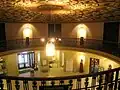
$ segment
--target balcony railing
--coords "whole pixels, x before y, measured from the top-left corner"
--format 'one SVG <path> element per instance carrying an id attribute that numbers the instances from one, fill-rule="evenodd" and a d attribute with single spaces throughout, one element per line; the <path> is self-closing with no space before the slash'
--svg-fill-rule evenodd
<path id="1" fill-rule="evenodd" d="M 115 68 L 117 69 L 113 69 L 106 71 L 100 72 L 92 74 L 78 75 L 73 76 L 57 77 L 48 77 L 44 78 L 40 77 L 41 78 L 37 77 L 23 77 L 7 76 L 0 76 L 0 90 L 4 90 L 6 88 L 8 90 L 120 90 L 120 68 Z"/>
<path id="2" fill-rule="evenodd" d="M 114 69 L 106 71 L 96 73 L 92 73 L 83 75 L 67 76 L 63 77 L 46 77 L 46 78 L 31 76 L 33 77 L 26 77 L 8 76 L 0 75 L 0 90 L 38 90 L 76 90 L 120 90 L 120 68 L 115 68 L 117 69 Z M 120 45 L 119 43 L 104 41 L 104 42 L 101 40 L 93 40 L 87 39 L 83 41 L 85 42 L 81 42 L 80 39 L 74 38 L 61 38 L 61 41 L 57 40 L 56 43 L 57 46 L 64 46 L 86 48 L 98 50 L 106 52 L 113 54 L 117 55 L 115 56 L 120 56 Z M 36 38 L 38 39 L 30 39 L 29 42 L 25 40 L 22 39 L 16 40 L 1 41 L 0 44 L 0 50 L 3 51 L 13 50 L 18 49 L 22 49 L 32 47 L 36 47 L 43 46 L 47 43 L 45 42 L 41 42 L 40 38 Z"/>
<path id="3" fill-rule="evenodd" d="M 61 38 L 61 41 L 57 40 L 56 43 L 57 46 L 63 46 L 72 47 L 76 47 L 80 48 L 78 47 L 92 49 L 101 51 L 109 53 L 117 56 L 120 57 L 120 43 L 116 42 L 106 41 L 91 39 L 85 39 L 84 42 L 80 42 L 82 41 L 78 38 Z M 27 44 L 25 39 L 10 40 L 4 41 L 0 41 L 0 51 L 5 51 L 18 49 L 22 49 L 30 47 L 38 47 L 43 46 L 47 43 L 46 42 L 42 42 L 40 38 L 32 38 L 34 39 L 29 39 L 29 44 L 27 41 Z"/>

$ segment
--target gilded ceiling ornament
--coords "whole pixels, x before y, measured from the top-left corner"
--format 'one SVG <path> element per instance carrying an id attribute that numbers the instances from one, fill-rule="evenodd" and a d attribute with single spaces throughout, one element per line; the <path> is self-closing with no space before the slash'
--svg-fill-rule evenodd
<path id="1" fill-rule="evenodd" d="M 120 20 L 120 0 L 46 0 L 48 1 L 44 0 L 0 0 L 0 22 L 37 22 L 78 22 L 101 21 L 116 21 Z"/>

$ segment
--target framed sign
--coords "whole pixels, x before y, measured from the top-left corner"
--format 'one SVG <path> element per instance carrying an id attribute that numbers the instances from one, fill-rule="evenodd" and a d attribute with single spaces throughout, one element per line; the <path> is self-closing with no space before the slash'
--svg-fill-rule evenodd
<path id="1" fill-rule="evenodd" d="M 99 59 L 94 58 L 90 58 L 90 59 L 89 72 L 89 73 L 93 73 L 97 71 L 93 71 L 98 69 L 100 69 L 96 67 L 99 67 Z"/>

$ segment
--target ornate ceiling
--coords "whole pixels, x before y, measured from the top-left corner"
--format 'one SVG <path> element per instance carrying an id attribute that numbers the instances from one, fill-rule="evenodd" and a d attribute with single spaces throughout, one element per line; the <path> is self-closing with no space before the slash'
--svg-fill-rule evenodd
<path id="1" fill-rule="evenodd" d="M 44 22 L 72 22 L 87 22 L 104 21 L 120 21 L 120 0 L 0 0 L 0 22 Z"/>

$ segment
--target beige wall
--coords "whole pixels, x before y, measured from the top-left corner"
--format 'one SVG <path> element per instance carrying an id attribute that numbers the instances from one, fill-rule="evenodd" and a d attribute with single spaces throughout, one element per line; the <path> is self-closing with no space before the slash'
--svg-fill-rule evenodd
<path id="1" fill-rule="evenodd" d="M 11 39 L 22 39 L 23 37 L 23 31 L 22 26 L 26 23 L 6 23 L 6 38 L 10 40 Z M 103 38 L 103 28 L 104 24 L 101 22 L 97 23 L 84 23 L 88 29 L 87 30 L 87 39 L 98 39 L 102 40 Z M 77 32 L 76 27 L 81 23 L 62 23 L 61 26 L 62 26 L 61 31 L 62 29 L 61 34 L 62 32 L 62 37 L 71 38 L 77 38 Z M 31 23 L 32 27 L 33 34 L 33 38 L 47 37 L 48 35 L 48 24 L 46 23 Z"/>
<path id="2" fill-rule="evenodd" d="M 19 74 L 18 69 L 18 64 L 17 59 L 18 61 L 17 56 L 17 54 L 15 52 L 14 54 L 6 55 L 2 57 L 5 61 L 6 62 L 6 66 L 8 75 L 13 76 L 17 76 Z"/>
<path id="3" fill-rule="evenodd" d="M 102 56 L 96 55 L 98 54 L 87 53 L 86 56 L 87 56 L 89 61 L 90 61 L 90 58 L 94 58 L 99 59 L 99 65 L 100 67 L 104 67 L 104 70 L 108 70 L 108 66 L 111 64 L 113 69 L 114 68 L 120 67 L 120 63 L 116 62 L 116 60 L 112 60 L 109 58 L 107 58 Z"/>
<path id="4" fill-rule="evenodd" d="M 65 70 L 66 66 L 66 60 L 69 61 L 73 61 L 73 64 L 71 63 L 73 67 L 73 72 L 79 72 L 80 62 L 80 57 L 78 56 L 83 55 L 85 56 L 85 60 L 83 60 L 84 69 L 84 73 L 88 73 L 89 71 L 90 58 L 92 57 L 93 58 L 99 59 L 100 61 L 99 66 L 104 67 L 105 70 L 107 70 L 110 63 L 111 64 L 113 69 L 114 68 L 120 67 L 120 63 L 116 62 L 114 61 L 116 60 L 112 60 L 108 58 L 102 57 L 104 56 L 98 56 L 100 55 L 84 52 L 79 52 L 68 50 L 63 50 L 59 52 L 63 52 L 64 54 L 64 65 L 63 67 L 65 72 L 66 68 Z M 12 54 L 3 56 L 0 56 L 6 61 L 6 65 L 8 73 L 8 75 L 18 76 L 17 75 L 19 74 L 18 67 L 18 61 L 17 54 L 15 53 Z M 41 66 L 42 60 L 46 60 L 50 59 L 46 57 L 45 52 L 41 51 L 37 50 L 39 51 L 35 51 L 35 57 L 36 61 L 38 64 L 39 69 L 37 70 L 42 71 L 48 71 L 49 69 L 48 63 L 47 61 L 47 66 L 43 67 L 42 64 Z M 58 54 L 55 55 L 57 55 L 56 57 L 57 60 L 55 60 L 59 62 L 55 62 L 59 65 L 55 68 L 62 68 L 60 64 L 61 58 L 61 56 L 58 56 Z M 38 61 L 38 53 L 40 53 L 40 61 Z M 72 66 L 70 65 L 69 65 L 70 67 Z"/>
<path id="5" fill-rule="evenodd" d="M 80 52 L 72 51 L 67 50 L 69 51 L 64 51 L 65 55 L 65 60 L 69 60 L 73 60 L 73 72 L 79 72 L 80 64 L 80 57 L 78 56 L 83 55 L 85 55 L 85 60 L 83 60 L 84 65 L 83 63 L 83 65 L 85 74 L 87 72 L 88 74 L 89 70 L 89 59 L 88 54 L 85 54 L 84 52 L 84 54 Z M 66 66 L 66 61 L 65 62 L 65 66 Z M 65 68 L 66 68 L 67 67 L 65 67 Z"/>
<path id="6" fill-rule="evenodd" d="M 6 38 L 7 40 L 16 39 L 23 39 L 23 28 L 22 28 L 24 24 L 27 24 L 25 23 L 6 23 L 5 28 L 6 26 Z M 37 23 L 31 23 L 32 31 L 33 33 L 32 37 L 34 38 L 47 37 L 48 32 L 47 31 L 47 27 L 48 29 L 47 24 Z"/>
<path id="7" fill-rule="evenodd" d="M 103 38 L 103 28 L 104 30 L 103 26 L 104 28 L 104 23 L 100 22 L 98 23 L 66 23 L 62 24 L 62 37 L 72 37 L 77 38 L 77 32 L 76 28 L 79 24 L 83 24 L 88 28 L 87 31 L 87 37 L 85 38 L 90 39 L 97 39 L 102 40 Z"/>
<path id="8" fill-rule="evenodd" d="M 104 67 L 104 70 L 108 70 L 108 66 L 111 64 L 113 69 L 114 68 L 120 67 L 120 64 L 116 62 L 115 61 L 108 58 L 105 58 L 105 57 L 90 53 L 79 52 L 71 51 L 67 50 L 69 51 L 64 51 L 65 56 L 65 60 L 73 60 L 73 71 L 76 72 L 77 71 L 78 73 L 79 69 L 80 65 L 79 67 L 80 63 L 80 59 L 79 56 L 82 55 L 86 56 L 85 57 L 85 60 L 83 60 L 84 64 L 84 72 L 89 72 L 90 58 L 94 58 L 99 59 L 99 65 L 100 67 Z"/>

